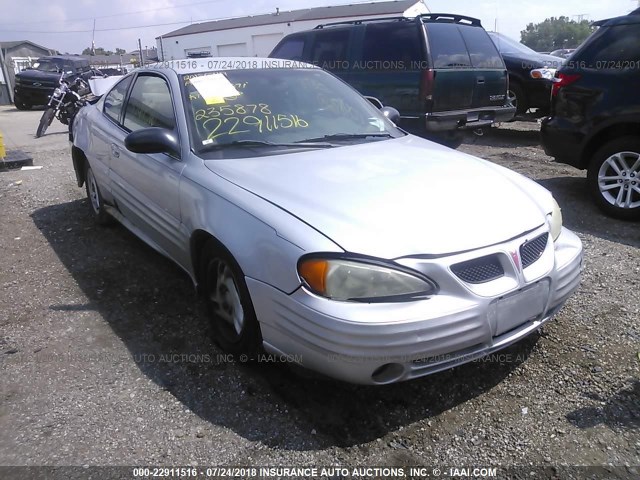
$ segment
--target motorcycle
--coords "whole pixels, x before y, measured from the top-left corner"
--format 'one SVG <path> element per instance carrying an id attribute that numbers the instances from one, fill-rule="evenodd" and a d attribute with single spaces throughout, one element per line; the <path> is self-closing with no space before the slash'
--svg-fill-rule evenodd
<path id="1" fill-rule="evenodd" d="M 79 77 L 74 81 L 70 83 L 65 77 L 65 72 L 62 72 L 59 81 L 59 86 L 54 91 L 49 100 L 47 107 L 42 116 L 36 134 L 36 138 L 43 136 L 55 117 L 65 125 L 69 125 L 69 131 L 71 132 L 73 121 L 79 110 L 88 103 L 86 96 L 91 93 L 91 89 L 85 80 Z"/>

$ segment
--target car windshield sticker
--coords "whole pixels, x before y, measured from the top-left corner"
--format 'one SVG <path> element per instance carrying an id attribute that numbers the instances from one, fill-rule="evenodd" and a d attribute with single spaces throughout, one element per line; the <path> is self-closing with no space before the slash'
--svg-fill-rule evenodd
<path id="1" fill-rule="evenodd" d="M 221 104 L 225 103 L 225 97 L 235 97 L 240 95 L 240 93 L 228 79 L 222 74 L 218 73 L 214 73 L 209 75 L 194 77 L 190 79 L 191 84 L 193 85 L 202 97 L 207 105 Z"/>

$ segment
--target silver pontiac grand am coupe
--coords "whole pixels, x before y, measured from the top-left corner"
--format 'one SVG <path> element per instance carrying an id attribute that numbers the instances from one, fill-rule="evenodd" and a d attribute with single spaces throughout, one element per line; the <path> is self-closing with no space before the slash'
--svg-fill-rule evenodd
<path id="1" fill-rule="evenodd" d="M 416 378 L 485 356 L 526 337 L 551 318 L 579 285 L 583 259 L 581 241 L 563 225 L 560 209 L 548 190 L 510 170 L 409 134 L 394 125 L 398 112 L 388 107 L 379 109 L 340 80 L 319 68 L 284 60 L 249 58 L 203 58 L 162 63 L 127 74 L 96 103 L 82 109 L 74 122 L 72 156 L 79 187 L 85 184 L 92 213 L 100 224 L 116 219 L 157 251 L 173 260 L 189 274 L 208 306 L 216 342 L 227 352 L 251 354 L 262 351 L 297 359 L 303 366 L 342 380 L 364 384 L 385 384 Z"/>

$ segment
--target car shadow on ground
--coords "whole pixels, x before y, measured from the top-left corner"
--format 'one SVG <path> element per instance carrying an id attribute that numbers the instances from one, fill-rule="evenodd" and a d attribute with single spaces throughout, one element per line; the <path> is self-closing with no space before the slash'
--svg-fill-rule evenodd
<path id="1" fill-rule="evenodd" d="M 609 217 L 596 207 L 587 188 L 586 175 L 582 177 L 566 176 L 537 180 L 541 185 L 551 191 L 562 208 L 562 213 L 564 225 L 574 231 L 591 235 L 614 242 L 636 247 L 640 247 L 639 221 L 623 221 Z"/>
<path id="2" fill-rule="evenodd" d="M 540 335 L 536 334 L 501 352 L 500 358 L 475 361 L 446 372 L 399 384 L 377 387 L 349 385 L 280 364 L 245 364 L 217 360 L 222 353 L 210 339 L 210 330 L 206 318 L 198 304 L 191 281 L 182 270 L 141 242 L 120 225 L 109 228 L 95 226 L 89 215 L 86 199 L 40 208 L 32 214 L 32 219 L 89 301 L 83 305 L 54 304 L 51 309 L 72 312 L 96 310 L 126 346 L 138 368 L 149 378 L 206 421 L 228 428 L 247 439 L 277 448 L 306 450 L 366 443 L 414 422 L 438 415 L 493 388 L 525 361 L 535 348 Z M 171 361 L 159 361 L 162 355 L 170 356 Z M 296 428 L 283 428 L 292 424 Z"/>

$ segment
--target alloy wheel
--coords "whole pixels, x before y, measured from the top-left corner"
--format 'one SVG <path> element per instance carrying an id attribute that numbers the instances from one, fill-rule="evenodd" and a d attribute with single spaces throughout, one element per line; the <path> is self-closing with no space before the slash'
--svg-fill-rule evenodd
<path id="1" fill-rule="evenodd" d="M 622 151 L 609 156 L 602 164 L 599 169 L 597 178 L 599 191 L 603 198 L 610 204 L 623 209 L 631 209 L 640 207 L 640 153 L 627 151 Z"/>

